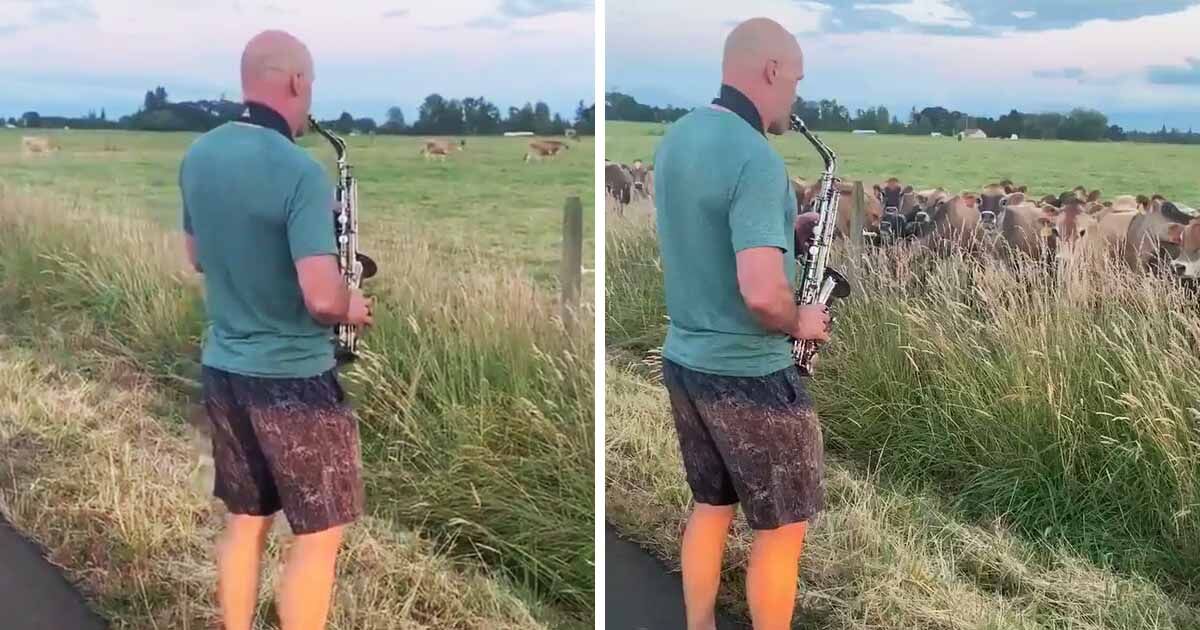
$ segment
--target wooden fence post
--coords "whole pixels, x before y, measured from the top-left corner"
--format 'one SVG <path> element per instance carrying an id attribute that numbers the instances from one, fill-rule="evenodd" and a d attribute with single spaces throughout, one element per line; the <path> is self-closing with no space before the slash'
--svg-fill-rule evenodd
<path id="1" fill-rule="evenodd" d="M 854 181 L 853 192 L 853 201 L 850 212 L 848 247 L 848 262 L 846 267 L 848 278 L 854 279 L 857 268 L 862 263 L 863 239 L 863 219 L 867 203 L 863 181 Z"/>
<path id="2" fill-rule="evenodd" d="M 561 305 L 564 324 L 569 328 L 574 325 L 574 313 L 579 304 L 582 270 L 583 228 L 582 205 L 579 196 L 571 196 L 566 199 L 564 207 L 563 226 L 563 246 L 560 273 L 560 283 L 562 294 Z"/>

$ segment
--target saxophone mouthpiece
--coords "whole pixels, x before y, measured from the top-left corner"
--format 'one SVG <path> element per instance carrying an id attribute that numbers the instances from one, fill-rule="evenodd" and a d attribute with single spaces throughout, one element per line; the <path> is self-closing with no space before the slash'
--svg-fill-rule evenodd
<path id="1" fill-rule="evenodd" d="M 796 114 L 792 114 L 790 117 L 790 130 L 795 131 L 800 131 L 802 132 L 806 130 L 806 126 L 803 120 Z"/>

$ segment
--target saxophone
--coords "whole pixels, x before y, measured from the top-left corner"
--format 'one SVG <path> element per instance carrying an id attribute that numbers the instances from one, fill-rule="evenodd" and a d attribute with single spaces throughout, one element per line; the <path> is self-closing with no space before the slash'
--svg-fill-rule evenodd
<path id="1" fill-rule="evenodd" d="M 332 144 L 337 156 L 336 163 L 338 174 L 334 215 L 334 227 L 338 253 L 338 265 L 344 279 L 350 288 L 360 288 L 362 281 L 376 275 L 377 265 L 371 258 L 358 251 L 357 183 L 346 160 L 346 145 L 343 139 L 321 127 L 310 114 L 309 125 Z M 336 360 L 339 365 L 351 362 L 357 358 L 359 326 L 339 322 L 334 328 L 333 339 Z"/>
<path id="2" fill-rule="evenodd" d="M 823 160 L 825 167 L 814 204 L 818 219 L 814 226 L 812 242 L 803 257 L 797 248 L 797 263 L 801 270 L 795 295 L 797 305 L 831 304 L 834 299 L 847 297 L 850 293 L 850 284 L 842 274 L 827 266 L 829 252 L 835 227 L 840 196 L 840 181 L 835 175 L 836 155 L 818 138 L 810 132 L 802 120 L 793 113 L 790 126 L 791 130 L 801 132 L 815 148 Z M 792 357 L 802 375 L 811 377 L 817 350 L 817 342 L 813 340 L 792 339 Z"/>

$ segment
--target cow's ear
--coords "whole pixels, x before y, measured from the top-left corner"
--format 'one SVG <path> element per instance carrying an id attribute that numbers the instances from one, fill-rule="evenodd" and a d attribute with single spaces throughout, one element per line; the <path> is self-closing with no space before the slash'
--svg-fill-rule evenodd
<path id="1" fill-rule="evenodd" d="M 915 191 L 911 185 L 907 185 L 902 192 L 903 195 L 911 194 Z"/>
<path id="2" fill-rule="evenodd" d="M 1093 202 L 1098 201 L 1101 195 L 1101 191 L 1098 189 L 1094 190 L 1087 196 L 1086 201 L 1090 203 Z"/>
<path id="3" fill-rule="evenodd" d="M 1184 226 L 1176 223 L 1171 223 L 1168 227 L 1166 240 L 1171 243 L 1176 244 L 1181 244 L 1184 232 Z"/>
<path id="4" fill-rule="evenodd" d="M 1007 205 L 1011 206 L 1020 205 L 1025 202 L 1025 194 L 1022 192 L 1014 192 L 1006 197 L 1006 201 Z"/>
<path id="5" fill-rule="evenodd" d="M 1101 211 L 1106 208 L 1111 207 L 1111 201 L 1107 205 L 1097 202 L 1091 202 L 1087 207 L 1086 212 L 1089 214 L 1093 214 Z"/>

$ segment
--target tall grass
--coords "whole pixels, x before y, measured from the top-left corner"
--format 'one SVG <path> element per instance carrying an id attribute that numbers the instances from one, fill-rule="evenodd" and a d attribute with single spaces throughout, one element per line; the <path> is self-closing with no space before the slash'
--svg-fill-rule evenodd
<path id="1" fill-rule="evenodd" d="M 574 329 L 566 329 L 553 302 L 513 270 L 479 261 L 473 274 L 448 272 L 423 242 L 400 238 L 373 239 L 367 245 L 383 270 L 367 287 L 377 298 L 376 326 L 365 335 L 366 358 L 346 374 L 362 426 L 369 501 L 373 513 L 433 534 L 449 548 L 475 556 L 583 622 L 591 618 L 593 583 L 593 441 L 590 313 L 585 312 Z M 132 358 L 150 374 L 167 381 L 186 381 L 195 374 L 203 318 L 199 278 L 183 269 L 181 245 L 148 224 L 73 208 L 26 193 L 0 190 L 0 305 L 50 318 L 62 313 L 83 313 L 96 321 L 98 349 Z"/>
<path id="2" fill-rule="evenodd" d="M 1069 265 L 1051 276 L 1029 266 L 1010 268 L 953 257 L 939 261 L 918 255 L 868 254 L 862 261 L 849 261 L 838 251 L 834 264 L 851 271 L 856 292 L 841 308 L 833 342 L 822 352 L 811 388 L 826 430 L 827 448 L 853 460 L 878 466 L 881 477 L 918 482 L 950 498 L 949 506 L 965 518 L 1006 523 L 1014 532 L 1042 546 L 1066 545 L 1101 566 L 1142 573 L 1171 588 L 1190 593 L 1200 574 L 1200 443 L 1197 439 L 1200 355 L 1196 354 L 1200 333 L 1193 296 L 1178 287 L 1095 261 Z M 642 351 L 662 342 L 664 309 L 655 274 L 653 226 L 643 220 L 623 221 L 610 218 L 607 282 L 610 345 L 630 344 Z"/>
<path id="3" fill-rule="evenodd" d="M 178 427 L 164 421 L 173 405 L 149 379 L 128 370 L 126 361 L 110 359 L 47 360 L 47 355 L 72 350 L 80 336 L 89 334 L 87 319 L 53 323 L 52 333 L 18 346 L 10 338 L 0 349 L 0 456 L 5 464 L 0 473 L 0 509 L 24 534 L 36 540 L 86 594 L 90 605 L 116 628 L 220 628 L 213 588 L 216 580 L 212 546 L 221 522 L 219 502 L 194 485 L 206 476 Z M 539 622 L 512 588 L 435 553 L 430 542 L 411 532 L 401 532 L 381 518 L 367 517 L 349 532 L 339 562 L 339 573 L 328 627 L 332 630 L 395 629 L 521 630 L 552 627 Z M 269 541 L 258 605 L 258 628 L 278 628 L 273 595 L 279 583 L 278 563 L 289 539 L 273 536 Z"/>
<path id="4" fill-rule="evenodd" d="M 826 460 L 826 507 L 806 537 L 793 627 L 808 630 L 910 629 L 933 630 L 1183 630 L 1200 626 L 1200 613 L 1140 576 L 1124 577 L 1097 567 L 1063 547 L 1048 549 L 1015 536 L 1000 522 L 973 524 L 956 517 L 941 498 L 916 490 L 915 484 L 886 480 L 880 472 L 833 457 Z M 611 363 L 606 377 L 606 515 L 624 535 L 653 550 L 677 569 L 679 565 L 679 538 L 690 501 L 665 390 Z M 749 557 L 751 533 L 739 514 L 726 555 L 720 601 L 727 610 L 746 615 L 744 572 Z"/>

